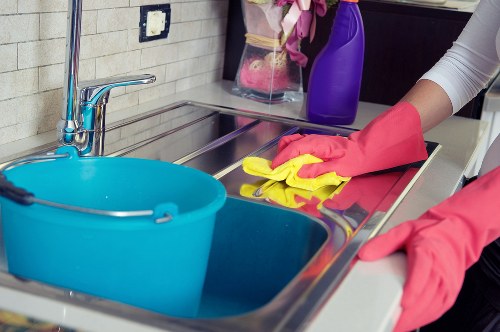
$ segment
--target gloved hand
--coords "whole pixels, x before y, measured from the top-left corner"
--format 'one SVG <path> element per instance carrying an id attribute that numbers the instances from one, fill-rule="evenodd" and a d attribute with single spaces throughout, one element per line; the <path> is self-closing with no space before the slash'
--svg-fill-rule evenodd
<path id="1" fill-rule="evenodd" d="M 281 139 L 278 145 L 278 153 L 271 165 L 272 169 L 299 155 L 310 154 L 322 159 L 323 163 L 302 166 L 298 173 L 301 178 L 314 178 L 324 173 L 335 172 L 339 175 L 349 177 L 397 166 L 426 159 L 427 155 L 421 127 L 420 117 L 416 109 L 409 102 L 399 102 L 376 118 L 360 131 L 351 134 L 347 139 L 340 136 L 312 135 L 302 135 L 298 134 L 287 136 Z"/>
<path id="2" fill-rule="evenodd" d="M 459 192 L 431 209 L 415 220 L 404 222 L 386 233 L 371 240 L 361 248 L 358 255 L 361 260 L 371 261 L 379 259 L 401 249 L 406 251 L 408 263 L 408 273 L 401 302 L 402 313 L 394 331 L 406 331 L 413 330 L 437 319 L 452 306 L 457 297 L 464 279 L 466 269 L 476 262 L 485 246 L 500 236 L 500 205 L 497 200 L 500 195 L 500 167 L 497 168 L 470 184 Z"/>

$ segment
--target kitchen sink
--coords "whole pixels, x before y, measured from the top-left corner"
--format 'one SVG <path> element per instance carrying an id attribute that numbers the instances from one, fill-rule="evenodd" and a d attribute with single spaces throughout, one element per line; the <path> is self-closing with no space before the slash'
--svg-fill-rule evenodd
<path id="1" fill-rule="evenodd" d="M 21 280 L 0 272 L 0 285 L 58 300 L 162 329 L 182 331 L 300 331 L 336 288 L 349 269 L 350 264 L 360 246 L 379 231 L 416 180 L 439 150 L 439 144 L 427 142 L 429 158 L 425 161 L 367 175 L 347 183 L 340 193 L 361 184 L 357 189 L 358 199 L 344 206 L 335 200 L 340 199 L 334 188 L 323 197 L 308 196 L 304 204 L 288 205 L 270 197 L 259 197 L 241 194 L 244 185 L 258 187 L 263 180 L 247 174 L 241 168 L 242 159 L 248 156 L 257 156 L 270 159 L 276 154 L 277 143 L 282 136 L 296 133 L 305 134 L 311 133 L 346 136 L 353 131 L 347 128 L 320 126 L 302 121 L 218 106 L 184 101 L 115 123 L 106 128 L 104 152 L 106 156 L 156 159 L 197 168 L 212 175 L 224 184 L 228 193 L 228 201 L 217 216 L 205 284 L 198 316 L 193 318 L 167 316 L 27 280 Z M 21 153 L 11 159 L 54 151 L 57 145 L 50 144 L 34 150 Z M 4 257 L 0 267 L 6 272 Z"/>

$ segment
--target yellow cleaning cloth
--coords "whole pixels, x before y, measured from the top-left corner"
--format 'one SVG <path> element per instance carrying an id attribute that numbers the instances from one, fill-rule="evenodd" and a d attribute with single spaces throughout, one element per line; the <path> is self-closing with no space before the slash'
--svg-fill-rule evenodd
<path id="1" fill-rule="evenodd" d="M 277 181 L 281 181 L 285 180 L 288 186 L 313 191 L 325 186 L 333 185 L 337 186 L 344 182 L 350 181 L 350 177 L 343 177 L 339 176 L 334 172 L 323 174 L 315 178 L 301 178 L 296 174 L 303 165 L 308 164 L 323 162 L 321 159 L 309 154 L 304 154 L 290 160 L 279 166 L 274 169 L 271 168 L 271 161 L 258 157 L 248 157 L 244 159 L 242 165 L 245 172 L 251 175 L 262 177 Z"/>
<path id="2" fill-rule="evenodd" d="M 314 191 L 290 187 L 284 181 L 279 182 L 274 180 L 261 180 L 251 184 L 243 184 L 240 188 L 240 195 L 250 198 L 257 199 L 268 199 L 280 205 L 294 209 L 299 208 L 310 202 L 315 198 L 319 201 L 316 206 L 319 210 L 322 206 L 324 201 L 331 198 L 342 190 L 346 182 L 345 182 L 338 186 L 324 186 Z"/>

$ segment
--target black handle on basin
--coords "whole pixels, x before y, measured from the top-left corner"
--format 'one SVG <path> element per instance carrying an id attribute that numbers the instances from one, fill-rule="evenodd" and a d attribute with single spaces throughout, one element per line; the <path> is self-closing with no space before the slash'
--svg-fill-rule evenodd
<path id="1" fill-rule="evenodd" d="M 24 205 L 29 205 L 33 204 L 33 199 L 34 195 L 26 190 L 22 188 L 16 186 L 6 178 L 4 174 L 0 172 L 0 195 L 5 197 L 17 203 Z"/>
<path id="2" fill-rule="evenodd" d="M 67 152 L 66 153 L 60 154 L 34 155 L 12 161 L 8 163 L 3 165 L 0 169 L 0 195 L 17 203 L 24 205 L 30 205 L 35 203 L 35 199 L 34 194 L 26 190 L 15 185 L 5 177 L 4 171 L 12 167 L 16 167 L 26 163 L 56 159 L 63 158 L 67 158 L 71 155 Z M 66 149 L 72 152 L 74 156 L 77 156 L 77 151 L 75 147 L 64 147 L 60 149 Z"/>

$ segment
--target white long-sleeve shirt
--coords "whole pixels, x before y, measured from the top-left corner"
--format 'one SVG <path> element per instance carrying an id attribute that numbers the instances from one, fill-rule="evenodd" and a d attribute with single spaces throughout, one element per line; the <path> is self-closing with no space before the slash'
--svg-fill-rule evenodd
<path id="1" fill-rule="evenodd" d="M 421 78 L 433 81 L 442 87 L 450 98 L 453 108 L 453 113 L 457 112 L 486 86 L 498 69 L 500 62 L 500 0 L 481 0 L 463 31 L 454 44 L 438 62 Z M 483 174 L 500 165 L 500 134 L 492 144 L 485 156 L 479 175 Z"/>
<path id="2" fill-rule="evenodd" d="M 450 98 L 453 108 L 453 113 L 457 112 L 484 88 L 498 69 L 500 53 L 500 0 L 481 0 L 462 33 L 447 52 L 422 78 L 433 81 L 442 87 Z"/>

